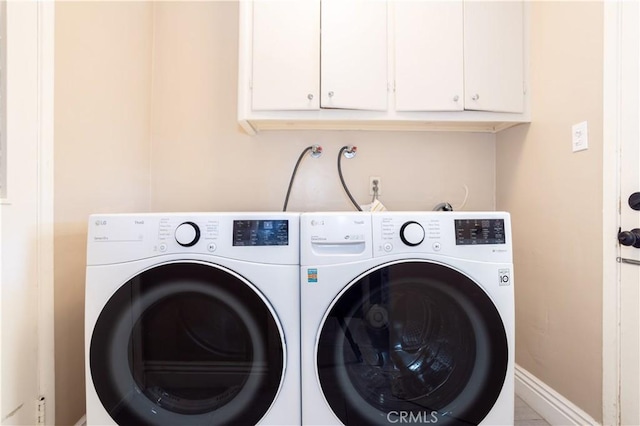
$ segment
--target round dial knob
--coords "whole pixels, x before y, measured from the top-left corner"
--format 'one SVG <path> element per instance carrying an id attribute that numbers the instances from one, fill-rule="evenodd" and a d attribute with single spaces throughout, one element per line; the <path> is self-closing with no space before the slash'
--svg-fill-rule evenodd
<path id="1" fill-rule="evenodd" d="M 199 228 L 195 223 L 191 222 L 184 222 L 177 227 L 175 233 L 175 238 L 178 243 L 179 244 L 184 247 L 191 247 L 197 243 L 200 237 L 200 232 Z"/>
<path id="2" fill-rule="evenodd" d="M 403 243 L 409 246 L 416 246 L 423 242 L 425 236 L 425 232 L 422 226 L 418 223 L 414 221 L 410 221 L 405 223 L 400 230 L 400 237 Z"/>

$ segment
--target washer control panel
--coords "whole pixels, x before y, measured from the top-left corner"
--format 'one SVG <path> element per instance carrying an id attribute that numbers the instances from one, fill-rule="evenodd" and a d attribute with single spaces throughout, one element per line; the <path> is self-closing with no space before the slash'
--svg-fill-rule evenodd
<path id="1" fill-rule="evenodd" d="M 459 245 L 498 244 L 506 244 L 505 227 L 505 221 L 501 218 L 469 218 L 465 219 L 454 219 L 456 234 L 456 244 Z"/>
<path id="2" fill-rule="evenodd" d="M 433 253 L 445 256 L 464 257 L 473 252 L 473 259 L 511 262 L 510 219 L 509 213 L 499 212 L 372 212 L 373 256 L 383 256 L 404 253 Z"/>
<path id="3" fill-rule="evenodd" d="M 400 233 L 399 233 L 401 240 L 405 245 L 413 247 L 417 246 L 423 242 L 425 237 L 425 231 L 422 225 L 415 221 L 409 221 L 404 223 L 400 229 Z"/>
<path id="4" fill-rule="evenodd" d="M 375 213 L 373 219 L 374 251 L 389 253 L 396 252 L 398 253 L 407 251 L 411 248 L 417 248 L 417 251 L 425 251 L 426 247 L 431 243 L 431 247 L 436 251 L 441 250 L 441 245 L 440 241 L 442 236 L 441 227 L 441 218 L 435 217 L 425 216 L 425 214 L 408 213 L 404 214 L 400 213 Z"/>

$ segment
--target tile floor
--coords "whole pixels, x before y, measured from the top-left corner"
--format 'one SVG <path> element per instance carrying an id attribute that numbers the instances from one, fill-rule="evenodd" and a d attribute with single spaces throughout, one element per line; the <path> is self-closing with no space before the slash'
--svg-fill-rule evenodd
<path id="1" fill-rule="evenodd" d="M 516 394 L 515 401 L 515 407 L 514 426 L 549 426 L 549 424 L 537 413 L 532 409 L 520 398 Z M 84 416 L 75 426 L 86 426 L 86 421 Z"/>
<path id="2" fill-rule="evenodd" d="M 550 424 L 544 420 L 541 416 L 530 407 L 520 398 L 516 394 L 515 401 L 515 411 L 514 426 L 547 426 Z"/>

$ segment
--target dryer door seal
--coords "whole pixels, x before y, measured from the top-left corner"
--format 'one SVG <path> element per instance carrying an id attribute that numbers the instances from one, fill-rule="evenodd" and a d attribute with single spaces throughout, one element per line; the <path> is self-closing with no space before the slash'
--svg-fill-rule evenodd
<path id="1" fill-rule="evenodd" d="M 145 271 L 130 280 L 117 290 L 102 310 L 92 333 L 90 352 L 91 375 L 97 393 L 104 407 L 118 424 L 152 425 L 255 424 L 265 415 L 275 399 L 284 373 L 284 348 L 281 328 L 264 300 L 250 284 L 237 275 L 214 265 L 192 262 L 179 262 L 160 265 Z"/>
<path id="2" fill-rule="evenodd" d="M 345 424 L 436 423 L 440 425 L 463 424 L 478 424 L 492 409 L 502 389 L 506 375 L 509 355 L 505 328 L 499 313 L 492 301 L 479 285 L 464 274 L 444 265 L 423 261 L 407 261 L 382 266 L 370 271 L 349 285 L 333 303 L 321 328 L 317 344 L 316 363 L 318 376 L 325 398 L 338 418 Z"/>

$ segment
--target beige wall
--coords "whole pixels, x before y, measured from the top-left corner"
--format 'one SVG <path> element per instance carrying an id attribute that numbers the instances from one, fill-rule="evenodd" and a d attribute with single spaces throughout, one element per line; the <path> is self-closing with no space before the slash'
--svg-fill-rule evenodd
<path id="1" fill-rule="evenodd" d="M 91 213 L 147 210 L 149 205 L 150 63 L 152 39 L 152 5 L 143 3 L 56 2 L 55 77 L 55 235 L 55 335 L 56 359 L 56 425 L 74 424 L 84 413 L 84 338 L 83 334 L 84 284 L 87 216 Z"/>
<path id="2" fill-rule="evenodd" d="M 237 125 L 237 110 L 238 10 L 235 2 L 214 2 L 196 3 L 162 2 L 156 4 L 154 68 L 153 84 L 152 193 L 152 210 L 280 210 L 282 206 L 290 174 L 301 149 L 312 144 L 322 144 L 325 154 L 319 159 L 306 158 L 302 164 L 293 189 L 289 206 L 292 211 L 328 210 L 347 210 L 352 207 L 340 187 L 336 166 L 337 152 L 342 145 L 353 144 L 360 150 L 354 159 L 343 161 L 344 176 L 354 196 L 363 204 L 370 202 L 368 187 L 370 175 L 381 176 L 383 189 L 382 200 L 389 209 L 429 209 L 443 200 L 459 206 L 465 199 L 465 184 L 470 189 L 466 209 L 494 209 L 494 135 L 480 134 L 373 132 L 292 131 L 265 132 L 253 137 L 246 135 Z"/>
<path id="3" fill-rule="evenodd" d="M 238 11 L 236 2 L 75 3 L 59 2 L 56 7 L 56 65 L 55 254 L 57 425 L 72 424 L 84 414 L 83 314 L 86 220 L 91 212 L 281 210 L 293 164 L 304 147 L 318 142 L 326 151 L 320 159 L 306 158 L 299 170 L 288 208 L 293 211 L 352 209 L 340 187 L 336 169 L 337 150 L 346 143 L 359 146 L 356 158 L 343 161 L 344 175 L 354 196 L 363 204 L 369 202 L 368 185 L 370 174 L 382 177 L 382 200 L 389 209 L 429 210 L 443 200 L 457 207 L 465 200 L 465 186 L 470 190 L 464 210 L 494 209 L 495 205 L 495 136 L 486 134 L 301 131 L 263 133 L 252 138 L 241 131 L 236 121 Z"/>
<path id="4" fill-rule="evenodd" d="M 532 124 L 501 132 L 497 138 L 497 208 L 510 211 L 512 215 L 516 285 L 516 362 L 598 420 L 602 418 L 602 158 L 603 4 L 598 2 L 532 2 L 531 61 Z M 586 120 L 589 126 L 589 150 L 574 154 L 571 149 L 571 125 Z"/>

